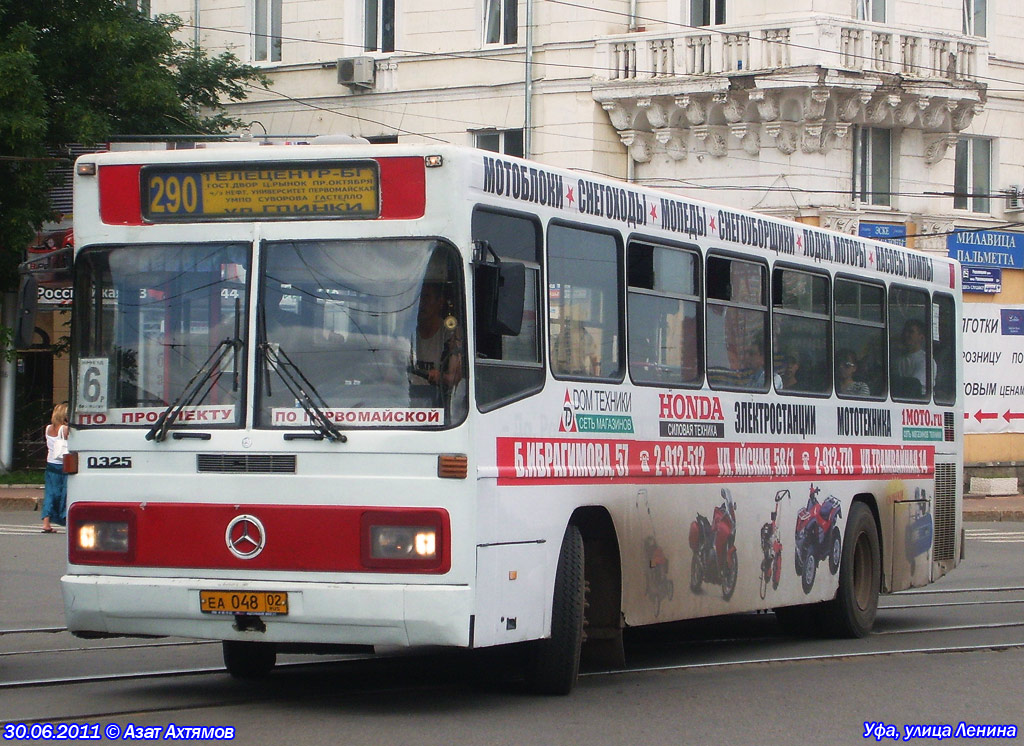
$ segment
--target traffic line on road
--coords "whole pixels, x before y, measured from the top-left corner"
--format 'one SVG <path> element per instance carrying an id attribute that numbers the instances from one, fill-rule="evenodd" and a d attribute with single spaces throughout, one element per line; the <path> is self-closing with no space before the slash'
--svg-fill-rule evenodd
<path id="1" fill-rule="evenodd" d="M 966 538 L 970 540 L 991 543 L 1024 543 L 1024 532 L 1009 530 L 983 529 L 966 529 Z"/>
<path id="2" fill-rule="evenodd" d="M 19 535 L 38 534 L 43 533 L 40 525 L 10 524 L 4 524 L 0 526 L 0 535 Z M 66 533 L 64 529 L 59 527 L 55 527 L 56 529 L 55 533 L 62 534 Z"/>

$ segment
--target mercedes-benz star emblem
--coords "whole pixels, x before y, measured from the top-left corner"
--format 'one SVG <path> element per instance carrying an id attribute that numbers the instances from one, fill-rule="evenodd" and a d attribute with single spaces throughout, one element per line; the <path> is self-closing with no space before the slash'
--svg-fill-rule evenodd
<path id="1" fill-rule="evenodd" d="M 225 536 L 227 547 L 232 554 L 240 559 L 247 560 L 252 559 L 261 553 L 265 546 L 266 536 L 264 527 L 259 519 L 251 515 L 239 515 L 228 524 Z"/>

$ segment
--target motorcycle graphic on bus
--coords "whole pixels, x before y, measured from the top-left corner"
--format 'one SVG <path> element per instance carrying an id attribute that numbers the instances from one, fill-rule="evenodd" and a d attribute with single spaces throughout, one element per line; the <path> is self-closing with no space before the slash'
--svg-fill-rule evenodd
<path id="1" fill-rule="evenodd" d="M 731 598 L 736 586 L 738 571 L 738 559 L 735 544 L 736 521 L 735 504 L 729 489 L 721 489 L 723 504 L 715 508 L 711 520 L 699 513 L 691 524 L 688 542 L 693 553 L 690 584 L 692 592 L 699 593 L 703 582 L 721 585 L 722 598 L 727 601 Z"/>
<path id="2" fill-rule="evenodd" d="M 760 534 L 763 557 L 761 565 L 759 591 L 761 599 L 765 599 L 769 582 L 773 590 L 777 589 L 780 581 L 782 568 L 782 552 L 781 533 L 779 529 L 779 523 L 780 505 L 783 499 L 790 499 L 790 493 L 788 489 L 777 490 L 774 500 L 775 504 L 770 515 L 770 520 L 762 525 Z"/>
<path id="3" fill-rule="evenodd" d="M 650 534 L 645 537 L 643 548 L 645 563 L 644 571 L 646 596 L 655 603 L 655 617 L 660 616 L 662 602 L 666 600 L 671 601 L 674 595 L 674 583 L 669 576 L 669 561 L 667 555 L 657 541 L 646 490 L 640 490 L 636 503 L 637 508 L 645 510 L 647 515 L 647 520 L 650 525 Z"/>
<path id="4" fill-rule="evenodd" d="M 833 576 L 838 572 L 842 555 L 842 536 L 837 523 L 842 516 L 840 500 L 831 495 L 822 502 L 817 499 L 821 489 L 811 484 L 806 506 L 800 510 L 797 517 L 795 535 L 795 571 L 801 578 L 802 588 L 805 594 L 809 594 L 814 584 L 818 563 L 827 557 L 829 570 Z"/>

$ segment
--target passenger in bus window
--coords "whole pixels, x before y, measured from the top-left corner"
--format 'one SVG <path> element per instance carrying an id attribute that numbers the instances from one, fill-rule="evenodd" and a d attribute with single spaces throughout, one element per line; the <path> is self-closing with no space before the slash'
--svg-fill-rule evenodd
<path id="1" fill-rule="evenodd" d="M 451 312 L 441 283 L 428 281 L 423 284 L 418 307 L 413 372 L 415 377 L 446 390 L 451 390 L 462 379 L 462 333 L 455 316 Z"/>
<path id="2" fill-rule="evenodd" d="M 775 375 L 776 388 L 789 391 L 794 390 L 798 388 L 798 376 L 800 365 L 798 356 L 794 353 L 790 352 L 786 352 L 780 357 L 778 369 L 781 372 Z"/>
<path id="3" fill-rule="evenodd" d="M 581 319 L 566 320 L 555 343 L 555 364 L 559 373 L 584 376 L 600 376 L 600 361 L 597 351 L 597 346 L 591 334 L 584 326 Z"/>
<path id="4" fill-rule="evenodd" d="M 750 344 L 746 349 L 745 363 L 748 375 L 746 386 L 752 388 L 764 388 L 766 377 L 764 347 L 760 344 L 756 342 Z M 777 389 L 782 389 L 782 379 L 777 373 L 773 377 L 773 383 Z"/>
<path id="5" fill-rule="evenodd" d="M 858 369 L 858 363 L 856 355 L 852 350 L 844 349 L 838 352 L 836 356 L 836 388 L 842 395 L 870 397 L 870 390 L 868 384 L 863 381 L 857 380 L 854 377 Z"/>
<path id="6" fill-rule="evenodd" d="M 927 354 L 925 349 L 927 337 L 924 323 L 918 319 L 908 319 L 903 326 L 901 338 L 904 353 L 895 361 L 895 371 L 899 379 L 893 381 L 894 392 L 899 396 L 919 397 L 927 393 Z M 934 362 L 932 362 L 932 374 L 934 377 Z"/>

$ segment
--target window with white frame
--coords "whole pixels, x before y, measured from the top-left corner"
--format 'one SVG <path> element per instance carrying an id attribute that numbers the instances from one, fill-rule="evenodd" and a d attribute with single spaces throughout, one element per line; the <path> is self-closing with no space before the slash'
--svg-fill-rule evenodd
<path id="1" fill-rule="evenodd" d="M 963 26 L 962 30 L 965 35 L 986 36 L 987 16 L 987 0 L 962 0 L 963 16 Z"/>
<path id="2" fill-rule="evenodd" d="M 484 16 L 483 23 L 485 44 L 516 44 L 518 40 L 518 0 L 484 0 Z"/>
<path id="3" fill-rule="evenodd" d="M 253 0 L 253 31 L 252 60 L 263 62 L 275 62 L 282 60 L 282 6 L 283 0 Z"/>
<path id="4" fill-rule="evenodd" d="M 991 140 L 973 137 L 962 137 L 957 140 L 955 155 L 954 196 L 954 208 L 987 214 L 990 210 L 989 196 L 991 181 Z"/>
<path id="5" fill-rule="evenodd" d="M 391 52 L 395 51 L 395 0 L 365 0 L 364 19 L 364 51 L 370 51 Z"/>
<path id="6" fill-rule="evenodd" d="M 726 23 L 726 0 L 690 0 L 690 26 L 703 26 L 718 25 Z"/>
<path id="7" fill-rule="evenodd" d="M 522 129 L 512 129 L 508 130 L 492 130 L 475 132 L 475 147 L 479 149 L 519 157 L 524 157 L 524 134 Z"/>
<path id="8" fill-rule="evenodd" d="M 856 16 L 857 20 L 864 20 L 876 22 L 885 22 L 886 11 L 885 0 L 855 0 L 856 4 Z M 963 0 L 967 2 L 970 0 Z"/>
<path id="9" fill-rule="evenodd" d="M 892 143 L 891 130 L 865 127 L 857 127 L 854 132 L 853 145 L 853 196 L 856 201 L 867 204 L 880 205 L 891 205 L 892 159 Z"/>

